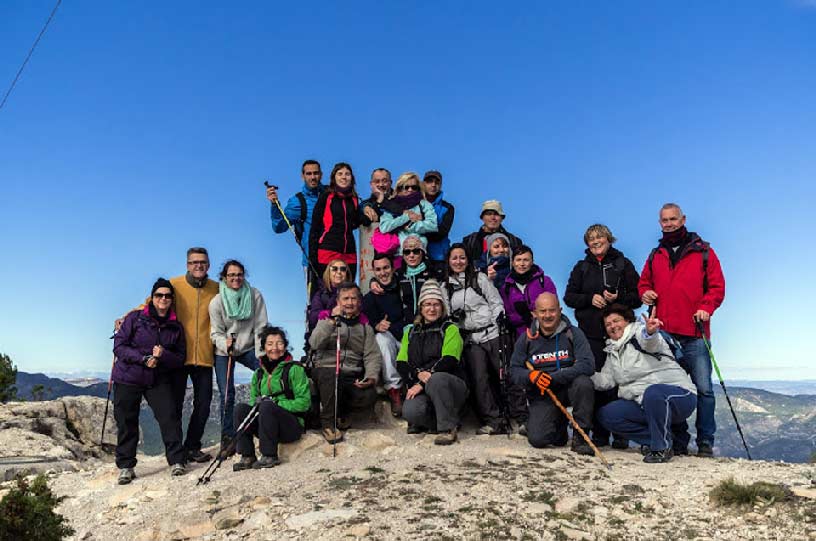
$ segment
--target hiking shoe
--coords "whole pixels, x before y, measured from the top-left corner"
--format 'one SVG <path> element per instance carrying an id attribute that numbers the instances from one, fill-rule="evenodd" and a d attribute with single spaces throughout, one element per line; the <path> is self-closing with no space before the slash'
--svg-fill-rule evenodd
<path id="1" fill-rule="evenodd" d="M 253 454 L 249 456 L 242 456 L 239 461 L 233 464 L 233 471 L 236 472 L 251 469 L 256 462 L 256 458 Z"/>
<path id="2" fill-rule="evenodd" d="M 407 434 L 420 434 L 426 431 L 426 429 L 417 425 L 411 424 L 409 424 L 407 428 Z"/>
<path id="3" fill-rule="evenodd" d="M 326 427 L 322 429 L 321 433 L 327 443 L 332 444 L 339 442 L 343 440 L 343 435 L 341 431 L 336 431 L 331 427 Z"/>
<path id="4" fill-rule="evenodd" d="M 281 464 L 281 460 L 276 456 L 271 456 L 263 455 L 259 460 L 255 462 L 252 466 L 253 469 L 270 468 L 274 467 Z"/>
<path id="5" fill-rule="evenodd" d="M 640 444 L 640 451 L 641 455 L 645 457 L 646 456 L 651 452 L 649 445 L 644 444 Z"/>
<path id="6" fill-rule="evenodd" d="M 624 450 L 629 448 L 629 440 L 624 438 L 614 437 L 611 446 L 614 449 L 620 450 Z"/>
<path id="7" fill-rule="evenodd" d="M 434 440 L 434 445 L 451 445 L 457 441 L 457 430 L 455 427 L 453 430 L 441 432 Z"/>
<path id="8" fill-rule="evenodd" d="M 652 464 L 657 463 L 665 463 L 670 461 L 673 455 L 673 452 L 671 448 L 661 450 L 653 451 L 650 450 L 643 458 L 643 462 Z"/>
<path id="9" fill-rule="evenodd" d="M 186 468 L 184 463 L 176 463 L 171 466 L 171 470 L 170 472 L 172 477 L 181 476 L 186 473 Z"/>
<path id="10" fill-rule="evenodd" d="M 211 454 L 202 452 L 201 450 L 189 450 L 187 453 L 187 462 L 205 463 L 211 461 L 213 457 Z"/>
<path id="11" fill-rule="evenodd" d="M 389 399 L 391 408 L 391 412 L 394 417 L 400 417 L 402 413 L 403 402 L 401 390 L 400 388 L 393 388 L 387 390 L 387 394 Z"/>
<path id="12" fill-rule="evenodd" d="M 697 457 L 708 458 L 713 458 L 714 456 L 713 445 L 706 442 L 698 444 Z"/>
<path id="13" fill-rule="evenodd" d="M 522 422 L 523 423 L 519 423 L 518 430 L 518 434 L 522 436 L 527 436 L 528 434 L 527 428 L 527 424 Z"/>
<path id="14" fill-rule="evenodd" d="M 338 417 L 337 420 L 337 428 L 340 430 L 344 431 L 348 430 L 351 426 L 351 422 L 350 418 L 342 417 Z"/>
<path id="15" fill-rule="evenodd" d="M 506 429 L 501 425 L 496 427 L 486 424 L 477 429 L 476 434 L 479 435 L 491 435 L 506 434 Z"/>
<path id="16" fill-rule="evenodd" d="M 594 452 L 587 442 L 581 438 L 573 437 L 571 445 L 571 450 L 576 453 L 580 455 L 593 456 Z"/>
<path id="17" fill-rule="evenodd" d="M 118 485 L 125 485 L 131 483 L 136 476 L 133 468 L 122 468 L 118 477 Z"/>
<path id="18" fill-rule="evenodd" d="M 228 436 L 222 436 L 221 444 L 219 449 L 218 456 L 223 460 L 231 457 L 235 455 L 236 451 L 233 439 Z"/>

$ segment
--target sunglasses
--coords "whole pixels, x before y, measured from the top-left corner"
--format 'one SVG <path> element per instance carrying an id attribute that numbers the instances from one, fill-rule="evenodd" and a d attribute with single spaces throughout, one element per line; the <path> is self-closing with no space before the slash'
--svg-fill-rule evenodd
<path id="1" fill-rule="evenodd" d="M 159 299 L 165 299 L 172 300 L 174 296 L 172 293 L 155 293 L 154 292 L 153 297 Z"/>
<path id="2" fill-rule="evenodd" d="M 343 273 L 347 272 L 348 268 L 349 267 L 341 266 L 331 266 L 330 269 L 333 272 L 343 272 Z"/>
<path id="3" fill-rule="evenodd" d="M 209 264 L 209 261 L 205 260 L 190 260 L 192 261 L 187 261 L 187 264 L 192 266 L 196 266 L 200 265 L 201 266 L 205 266 Z"/>
<path id="4" fill-rule="evenodd" d="M 417 191 L 420 189 L 418 185 L 404 185 L 397 187 L 397 192 L 407 191 Z"/>
<path id="5" fill-rule="evenodd" d="M 422 253 L 422 249 L 418 248 L 413 248 L 415 249 L 405 249 L 401 252 L 403 256 L 412 255 L 418 255 Z"/>

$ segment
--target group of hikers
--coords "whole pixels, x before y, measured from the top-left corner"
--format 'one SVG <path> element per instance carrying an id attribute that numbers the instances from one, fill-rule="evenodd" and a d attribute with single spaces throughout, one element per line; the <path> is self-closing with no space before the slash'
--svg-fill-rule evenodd
<path id="1" fill-rule="evenodd" d="M 724 300 L 724 275 L 714 250 L 694 232 L 687 231 L 681 207 L 669 202 L 658 211 L 662 236 L 638 274 L 634 264 L 612 245 L 617 241 L 608 226 L 593 223 L 584 233 L 585 256 L 572 268 L 562 301 L 576 312 L 577 327 L 563 314 L 554 282 L 536 262 L 530 246 L 505 229 L 502 203 L 486 200 L 480 210 L 481 227 L 458 242 L 449 241 L 456 208 L 444 197 L 441 172 L 402 173 L 392 187 L 391 173 L 382 167 L 371 172 L 371 196 L 361 201 L 350 164 L 337 163 L 324 186 L 319 162 L 307 159 L 300 168 L 304 186 L 282 206 L 277 187 L 266 183 L 274 232 L 293 235 L 301 250 L 307 296 L 305 357 L 299 361 L 292 359 L 289 338 L 282 328 L 270 325 L 263 295 L 248 283 L 244 263 L 231 259 L 221 267 L 218 283 L 208 277 L 210 262 L 207 250 L 198 246 L 187 250 L 187 273 L 171 279 L 157 279 L 146 302 L 118 320 L 114 343 L 114 414 L 118 431 L 116 461 L 122 485 L 134 479 L 140 402 L 143 396 L 157 419 L 173 476 L 185 474 L 187 463 L 213 460 L 201 447 L 213 393 L 213 368 L 220 397 L 221 459 L 237 451 L 234 471 L 279 465 L 278 444 L 298 440 L 307 428 L 317 428 L 328 443 L 339 443 L 351 425 L 351 411 L 372 408 L 381 393 L 388 398 L 392 415 L 406 419 L 408 434 L 430 433 L 438 446 L 455 443 L 468 407 L 478 420 L 477 435 L 519 433 L 534 447 L 566 446 L 585 456 L 606 445 L 625 450 L 632 440 L 641 445 L 645 463 L 662 463 L 689 452 L 688 419 L 696 408 L 696 456 L 712 457 L 715 428 L 709 347 L 710 317 Z M 249 403 L 235 405 L 234 371 L 237 362 L 253 371 Z M 192 383 L 193 405 L 185 439 L 181 419 L 188 377 Z M 644 304 L 650 308 L 639 320 L 633 312 Z"/>

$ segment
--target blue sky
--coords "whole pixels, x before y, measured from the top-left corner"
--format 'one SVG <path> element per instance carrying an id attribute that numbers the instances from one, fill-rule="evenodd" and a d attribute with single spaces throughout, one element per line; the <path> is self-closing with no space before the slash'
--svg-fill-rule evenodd
<path id="1" fill-rule="evenodd" d="M 711 242 L 724 264 L 727 299 L 714 318 L 714 349 L 727 379 L 816 378 L 809 307 L 816 257 L 806 244 L 815 190 L 816 3 L 802 0 L 679 2 L 360 2 L 348 3 L 109 2 L 64 2 L 0 116 L 0 223 L 5 287 L 0 315 L 0 347 L 24 371 L 105 371 L 109 365 L 111 320 L 144 298 L 156 276 L 182 274 L 188 245 L 207 245 L 215 267 L 232 256 L 246 262 L 250 282 L 264 293 L 272 320 L 301 336 L 304 297 L 298 251 L 290 236 L 272 234 L 262 181 L 270 178 L 286 196 L 300 187 L 299 166 L 306 157 L 320 160 L 326 173 L 336 161 L 350 161 L 366 195 L 370 170 L 383 166 L 394 172 L 442 170 L 446 197 L 458 208 L 452 236 L 461 237 L 477 228 L 480 202 L 500 198 L 508 215 L 505 225 L 533 246 L 537 261 L 563 292 L 570 269 L 583 254 L 582 234 L 589 223 L 605 222 L 619 239 L 617 246 L 640 268 L 659 235 L 657 212 L 662 202 L 675 201 L 685 209 L 689 227 Z M 0 4 L 0 86 L 4 92 L 54 4 L 41 0 L 8 0 Z"/>

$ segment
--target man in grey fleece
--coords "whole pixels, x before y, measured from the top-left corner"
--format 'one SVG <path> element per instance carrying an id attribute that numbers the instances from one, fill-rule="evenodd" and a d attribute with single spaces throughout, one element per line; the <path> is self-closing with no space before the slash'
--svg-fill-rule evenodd
<path id="1" fill-rule="evenodd" d="M 535 318 L 529 330 L 517 340 L 511 362 L 511 379 L 518 385 L 526 388 L 529 402 L 528 441 L 534 447 L 538 448 L 550 445 L 566 445 L 566 419 L 546 393 L 549 388 L 565 406 L 572 405 L 574 420 L 587 433 L 592 427 L 594 387 L 590 378 L 594 372 L 594 358 L 586 336 L 563 315 L 557 296 L 550 293 L 542 293 L 536 300 L 534 314 Z M 579 454 L 592 455 L 593 451 L 580 435 L 573 434 L 571 449 Z M 531 371 L 527 366 L 528 362 L 534 367 Z"/>
<path id="2" fill-rule="evenodd" d="M 350 428 L 349 414 L 352 409 L 364 409 L 372 407 L 377 397 L 375 388 L 382 365 L 382 357 L 375 338 L 375 331 L 371 328 L 365 315 L 361 313 L 362 297 L 359 287 L 355 283 L 348 282 L 339 285 L 337 303 L 331 312 L 325 311 L 320 314 L 318 322 L 309 339 L 310 346 L 315 353 L 313 374 L 321 399 L 321 419 L 322 434 L 328 443 L 340 442 L 343 438 L 342 430 Z M 334 431 L 335 399 L 335 374 L 338 334 L 340 338 L 340 372 L 338 386 L 338 430 Z"/>

